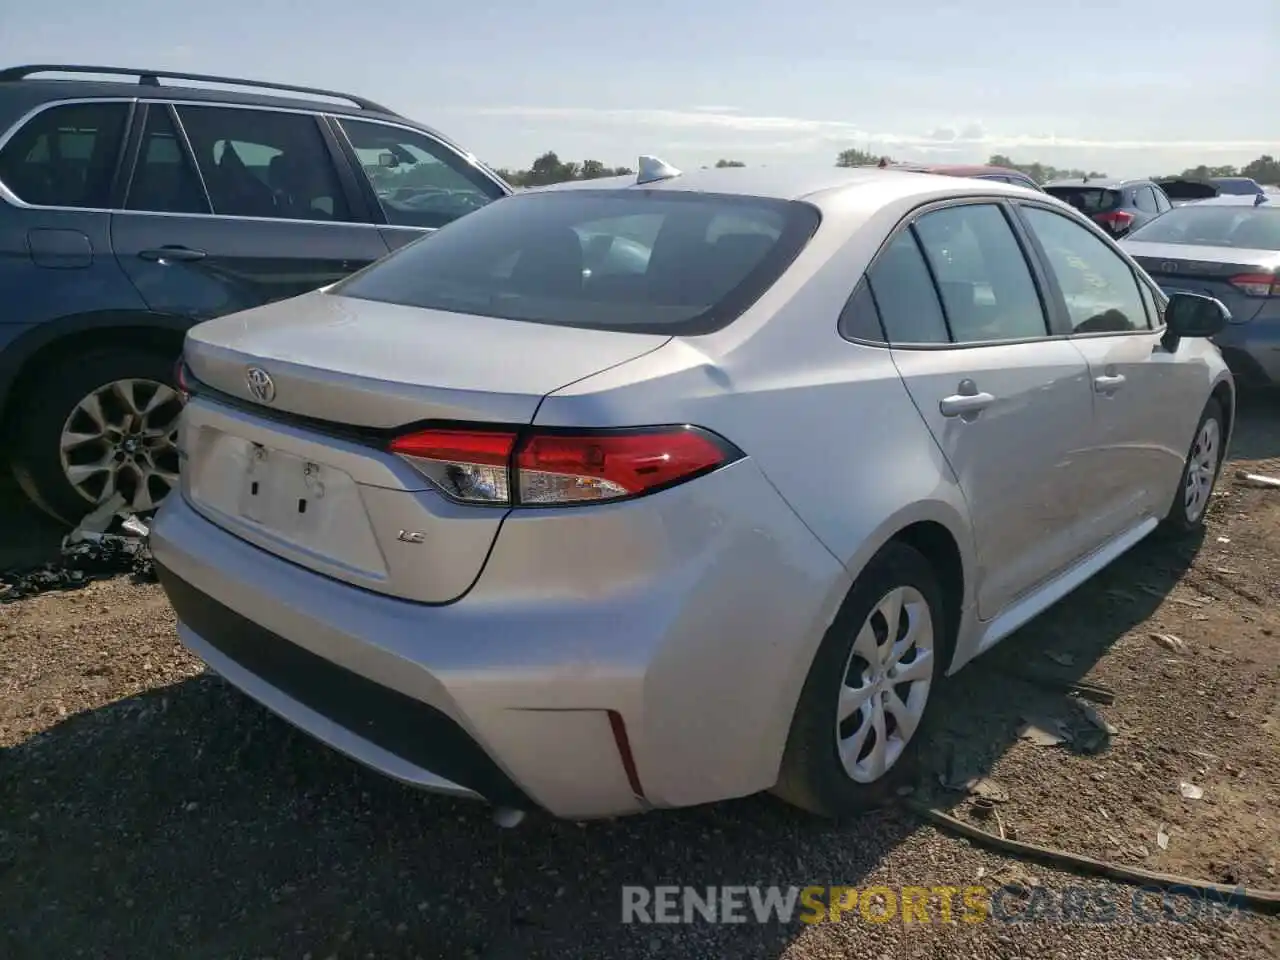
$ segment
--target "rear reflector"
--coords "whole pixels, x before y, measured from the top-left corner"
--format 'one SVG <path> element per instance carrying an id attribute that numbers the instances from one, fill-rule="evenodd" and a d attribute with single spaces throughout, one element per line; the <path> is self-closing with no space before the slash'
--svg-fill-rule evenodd
<path id="1" fill-rule="evenodd" d="M 1280 277 L 1270 273 L 1236 275 L 1230 279 L 1231 285 L 1247 296 L 1258 297 L 1280 297 Z"/>
<path id="2" fill-rule="evenodd" d="M 740 458 L 743 454 L 715 435 L 696 427 L 683 426 L 609 431 L 532 430 L 522 435 L 513 430 L 428 429 L 394 439 L 388 449 L 406 460 L 445 495 L 459 502 L 500 505 L 554 506 L 629 499 L 685 482 Z"/>

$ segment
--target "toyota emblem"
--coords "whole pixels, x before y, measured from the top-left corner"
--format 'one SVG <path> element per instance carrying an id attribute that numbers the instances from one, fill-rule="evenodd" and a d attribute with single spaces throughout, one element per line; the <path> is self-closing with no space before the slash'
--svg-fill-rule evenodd
<path id="1" fill-rule="evenodd" d="M 1176 274 L 1179 269 L 1179 263 L 1175 261 L 1165 261 L 1160 264 L 1160 272 L 1166 274 Z"/>
<path id="2" fill-rule="evenodd" d="M 262 403 L 271 403 L 275 397 L 275 385 L 269 374 L 262 368 L 255 366 L 251 366 L 246 369 L 245 380 L 248 390 L 254 399 Z"/>

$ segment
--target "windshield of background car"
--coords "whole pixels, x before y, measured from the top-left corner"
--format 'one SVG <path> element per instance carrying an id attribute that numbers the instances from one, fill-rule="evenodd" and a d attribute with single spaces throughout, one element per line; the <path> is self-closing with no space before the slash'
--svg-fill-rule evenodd
<path id="1" fill-rule="evenodd" d="M 1218 195 L 1220 191 L 1213 184 L 1195 181 L 1177 180 L 1170 180 L 1157 183 L 1171 200 L 1197 200 L 1210 198 Z"/>
<path id="2" fill-rule="evenodd" d="M 527 193 L 497 201 L 456 221 L 331 288 L 336 295 L 460 313 L 594 329 L 680 335 L 711 332 L 734 320 L 783 274 L 816 229 L 820 216 L 815 207 L 795 201 L 662 190 L 631 190 L 570 190 Z"/>
<path id="3" fill-rule="evenodd" d="M 1120 192 L 1113 190 L 1095 187 L 1051 186 L 1044 189 L 1052 196 L 1067 203 L 1083 213 L 1090 215 L 1111 210 L 1120 205 Z"/>
<path id="4" fill-rule="evenodd" d="M 1172 210 L 1129 234 L 1126 240 L 1148 242 L 1228 247 L 1262 250 L 1280 250 L 1280 208 L 1193 204 Z"/>

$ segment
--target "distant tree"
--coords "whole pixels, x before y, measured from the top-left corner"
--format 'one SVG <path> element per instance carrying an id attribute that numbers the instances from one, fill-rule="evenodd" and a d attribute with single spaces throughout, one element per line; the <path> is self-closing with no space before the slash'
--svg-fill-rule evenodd
<path id="1" fill-rule="evenodd" d="M 854 148 L 850 148 L 839 152 L 836 162 L 836 167 L 851 167 L 875 165 L 883 158 L 872 153 Z"/>
<path id="2" fill-rule="evenodd" d="M 1004 155 L 996 154 L 988 158 L 988 165 L 1017 170 L 1025 174 L 1041 184 L 1058 179 L 1102 179 L 1107 177 L 1106 173 L 1095 171 L 1088 171 L 1078 168 L 1058 168 L 1038 162 L 1026 163 L 1019 163 Z"/>
<path id="3" fill-rule="evenodd" d="M 1260 183 L 1272 185 L 1280 184 L 1280 161 L 1269 155 L 1264 154 L 1244 166 L 1239 173 L 1243 176 L 1249 177 Z"/>
<path id="4" fill-rule="evenodd" d="M 715 168 L 742 168 L 746 166 L 744 162 L 736 160 L 720 159 L 715 163 Z"/>
<path id="5" fill-rule="evenodd" d="M 534 160 L 528 170 L 497 169 L 497 173 L 512 186 L 539 186 L 579 179 L 585 180 L 634 174 L 634 170 L 626 166 L 609 167 L 597 160 L 587 159 L 580 164 L 573 162 L 562 162 L 554 151 L 548 151 Z"/>

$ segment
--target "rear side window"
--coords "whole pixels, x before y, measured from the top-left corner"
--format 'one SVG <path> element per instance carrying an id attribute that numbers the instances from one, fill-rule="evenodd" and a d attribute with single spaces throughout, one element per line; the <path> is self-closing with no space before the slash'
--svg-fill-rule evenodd
<path id="1" fill-rule="evenodd" d="M 492 317 L 595 329 L 686 335 L 709 332 L 730 323 L 781 276 L 818 226 L 818 210 L 802 202 L 670 191 L 564 190 L 521 194 L 485 206 L 339 284 L 332 292 L 343 296 Z"/>
<path id="2" fill-rule="evenodd" d="M 306 114 L 225 107 L 180 106 L 177 113 L 189 139 L 216 215 L 346 222 L 351 216 L 315 117 Z"/>
<path id="3" fill-rule="evenodd" d="M 1154 193 L 1151 187 L 1145 186 L 1140 186 L 1134 189 L 1134 202 L 1136 207 L 1143 212 L 1154 213 L 1159 213 L 1159 208 Z"/>
<path id="4" fill-rule="evenodd" d="M 950 341 L 945 318 L 926 262 L 912 230 L 904 230 L 898 234 L 882 252 L 868 274 L 871 290 L 890 344 L 944 344 Z"/>
<path id="5" fill-rule="evenodd" d="M 32 205 L 84 208 L 105 208 L 109 206 L 111 182 L 118 160 L 128 109 L 125 103 L 80 103 L 53 107 L 40 112 L 25 124 L 0 150 L 0 181 L 21 200 Z"/>
<path id="6" fill-rule="evenodd" d="M 210 209 L 202 186 L 183 145 L 178 138 L 167 105 L 155 104 L 149 108 L 140 152 L 125 209 L 136 211 L 183 213 L 209 213 Z"/>
<path id="7" fill-rule="evenodd" d="M 1118 208 L 1121 202 L 1121 193 L 1115 190 L 1092 187 L 1047 187 L 1045 192 L 1089 215 L 1105 212 Z"/>

